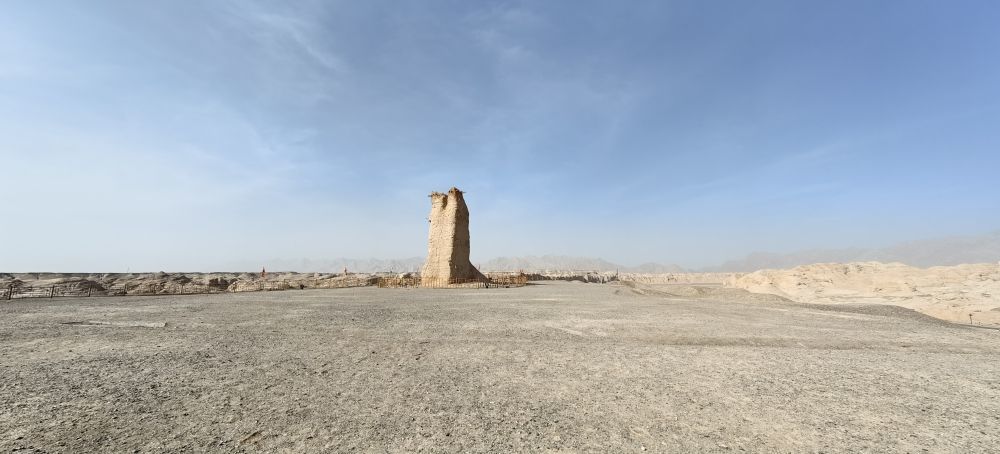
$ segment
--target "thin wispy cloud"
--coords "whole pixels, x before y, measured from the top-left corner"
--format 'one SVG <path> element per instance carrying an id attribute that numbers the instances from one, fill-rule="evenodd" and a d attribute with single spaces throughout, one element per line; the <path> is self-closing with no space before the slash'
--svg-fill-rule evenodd
<path id="1" fill-rule="evenodd" d="M 705 266 L 754 250 L 851 246 L 994 229 L 1000 224 L 996 122 L 1000 117 L 1000 67 L 990 60 L 1000 49 L 998 7 L 972 2 L 962 5 L 770 2 L 721 8 L 693 3 L 640 1 L 628 4 L 496 2 L 143 2 L 8 4 L 0 7 L 0 150 L 4 165 L 0 185 L 18 222 L 0 222 L 0 234 L 20 240 L 0 257 L 0 270 L 208 269 L 237 261 L 339 257 L 413 257 L 425 253 L 427 192 L 457 186 L 469 191 L 475 257 L 558 254 L 596 256 L 627 264 L 653 261 Z"/>

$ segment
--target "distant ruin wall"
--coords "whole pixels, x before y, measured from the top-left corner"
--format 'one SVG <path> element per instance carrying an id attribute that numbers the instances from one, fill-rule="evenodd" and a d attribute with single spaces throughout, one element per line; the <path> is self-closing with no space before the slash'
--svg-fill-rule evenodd
<path id="1" fill-rule="evenodd" d="M 487 280 L 484 275 L 472 265 L 470 259 L 469 212 L 461 191 L 453 187 L 446 193 L 433 192 L 430 196 L 431 200 L 430 225 L 428 256 L 421 273 L 422 282 L 455 283 L 476 280 Z"/>

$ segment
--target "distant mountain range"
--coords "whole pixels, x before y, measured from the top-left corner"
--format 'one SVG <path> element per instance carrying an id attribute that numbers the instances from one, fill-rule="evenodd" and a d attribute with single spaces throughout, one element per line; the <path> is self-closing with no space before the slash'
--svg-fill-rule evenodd
<path id="1" fill-rule="evenodd" d="M 318 259 L 300 259 L 296 260 L 274 259 L 267 262 L 265 267 L 269 270 L 280 271 L 339 273 L 344 271 L 364 273 L 375 272 L 395 272 L 399 273 L 419 271 L 424 263 L 424 257 L 414 257 L 401 259 L 366 259 L 344 258 Z"/>
<path id="2" fill-rule="evenodd" d="M 716 272 L 747 272 L 763 269 L 789 268 L 814 263 L 874 261 L 885 262 L 899 262 L 914 266 L 923 267 L 969 263 L 987 263 L 1000 261 L 1000 230 L 983 235 L 950 237 L 907 242 L 884 248 L 867 249 L 859 248 L 807 250 L 784 254 L 757 252 L 740 259 L 728 261 L 718 266 L 694 270 L 687 270 L 675 264 L 647 263 L 636 266 L 625 266 L 599 258 L 549 255 L 537 256 L 501 257 L 474 264 L 484 271 L 526 271 L 559 270 L 613 271 L 637 273 L 664 273 L 693 271 Z M 307 259 L 293 260 L 273 260 L 267 263 L 267 269 L 277 271 L 324 272 L 332 273 L 341 272 L 346 268 L 352 272 L 414 272 L 420 270 L 424 262 L 423 256 L 401 259 L 363 259 L 341 258 L 314 260 Z"/>
<path id="3" fill-rule="evenodd" d="M 682 272 L 684 269 L 676 265 L 649 263 L 634 267 L 627 267 L 597 258 L 544 255 L 544 256 L 502 257 L 474 264 L 483 271 L 513 271 L 566 270 L 611 271 L 650 273 Z M 412 272 L 419 271 L 425 262 L 422 256 L 402 259 L 359 259 L 351 258 L 313 259 L 301 259 L 295 260 L 275 259 L 266 263 L 267 270 L 283 271 L 338 273 L 346 269 L 350 272 Z"/>
<path id="4" fill-rule="evenodd" d="M 907 242 L 884 248 L 866 249 L 860 248 L 807 250 L 785 254 L 758 252 L 741 259 L 726 262 L 719 266 L 705 269 L 702 271 L 747 272 L 763 269 L 774 269 L 787 268 L 814 263 L 875 261 L 882 262 L 898 262 L 917 267 L 943 266 L 967 263 L 988 263 L 1000 261 L 1000 230 L 985 235 L 948 237 Z"/>
<path id="5" fill-rule="evenodd" d="M 648 263 L 633 267 L 624 266 L 598 258 L 563 256 L 545 255 L 543 256 L 499 257 L 477 265 L 482 271 L 551 270 L 618 271 L 622 272 L 653 273 L 684 272 L 683 268 L 677 265 L 670 264 Z"/>

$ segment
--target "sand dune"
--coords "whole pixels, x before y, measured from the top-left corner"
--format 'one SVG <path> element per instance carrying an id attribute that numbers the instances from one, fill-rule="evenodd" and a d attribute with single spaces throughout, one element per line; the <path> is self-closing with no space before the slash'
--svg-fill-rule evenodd
<path id="1" fill-rule="evenodd" d="M 972 264 L 919 268 L 898 263 L 860 262 L 842 264 L 838 263 L 816 264 L 780 270 L 762 270 L 726 280 L 726 286 L 745 289 L 752 292 L 778 295 L 801 303 L 836 304 L 862 303 L 871 304 L 890 304 L 909 308 L 934 317 L 955 322 L 968 323 L 972 313 L 972 323 L 1000 327 L 1000 263 L 988 264 Z"/>

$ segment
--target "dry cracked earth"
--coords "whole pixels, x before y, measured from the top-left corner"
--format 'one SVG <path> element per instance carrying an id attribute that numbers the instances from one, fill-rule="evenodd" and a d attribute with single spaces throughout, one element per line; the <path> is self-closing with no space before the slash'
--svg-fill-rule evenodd
<path id="1" fill-rule="evenodd" d="M 258 452 L 385 451 L 816 452 L 994 452 L 1000 444 L 1000 331 L 950 324 L 892 307 L 798 305 L 773 297 L 714 287 L 611 285 L 552 282 L 513 289 L 443 290 L 362 288 L 183 296 L 17 300 L 0 304 L 0 450 L 7 452 Z"/>

